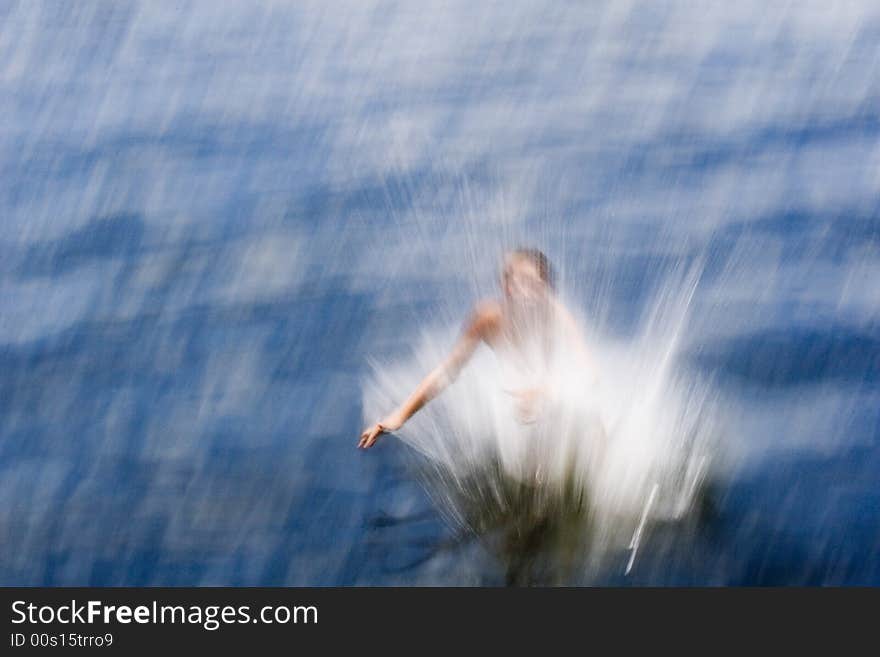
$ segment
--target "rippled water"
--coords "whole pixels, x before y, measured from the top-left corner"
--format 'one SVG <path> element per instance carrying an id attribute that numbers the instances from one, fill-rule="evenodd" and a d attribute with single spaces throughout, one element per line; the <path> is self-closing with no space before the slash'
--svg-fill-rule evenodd
<path id="1" fill-rule="evenodd" d="M 716 468 L 702 509 L 686 522 L 649 527 L 628 576 L 626 544 L 588 576 L 570 575 L 568 583 L 631 584 L 880 584 L 880 75 L 880 12 L 872 2 L 694 3 L 340 2 L 5 2 L 0 12 L 0 583 L 32 585 L 157 585 L 502 584 L 512 560 L 531 559 L 532 546 L 496 550 L 491 537 L 457 532 L 434 503 L 412 452 L 392 437 L 364 455 L 354 448 L 363 420 L 362 393 L 373 364 L 409 360 L 424 330 L 452 331 L 478 295 L 493 291 L 499 244 L 528 243 L 543 247 L 560 268 L 562 288 L 606 339 L 626 346 L 682 269 L 701 271 L 676 353 L 681 377 L 707 384 L 724 420 Z"/>

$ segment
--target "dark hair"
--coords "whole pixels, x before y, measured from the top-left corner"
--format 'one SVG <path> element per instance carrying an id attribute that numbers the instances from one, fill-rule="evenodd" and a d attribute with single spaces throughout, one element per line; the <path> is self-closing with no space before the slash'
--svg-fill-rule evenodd
<path id="1" fill-rule="evenodd" d="M 551 290 L 555 289 L 556 278 L 554 270 L 548 258 L 541 250 L 534 248 L 517 248 L 510 251 L 510 255 L 523 258 L 532 263 L 538 271 L 539 275 L 542 280 Z"/>

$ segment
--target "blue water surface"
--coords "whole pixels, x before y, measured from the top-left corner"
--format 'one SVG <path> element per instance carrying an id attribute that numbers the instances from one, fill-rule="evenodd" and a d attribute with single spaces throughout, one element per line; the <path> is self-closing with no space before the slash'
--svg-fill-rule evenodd
<path id="1" fill-rule="evenodd" d="M 367 454 L 355 450 L 370 359 L 405 358 L 422 327 L 453 322 L 493 280 L 497 245 L 525 241 L 547 249 L 573 299 L 609 336 L 624 340 L 636 333 L 647 308 L 681 267 L 701 267 L 678 367 L 710 383 L 727 418 L 723 458 L 700 523 L 651 529 L 628 576 L 625 549 L 586 584 L 880 585 L 880 50 L 880 9 L 869 1 L 836 11 L 821 3 L 729 3 L 698 9 L 690 3 L 423 2 L 3 2 L 0 7 L 0 583 L 7 585 L 317 585 L 504 584 L 506 567 L 476 536 L 463 536 L 446 524 L 413 473 L 410 453 L 392 437 Z"/>

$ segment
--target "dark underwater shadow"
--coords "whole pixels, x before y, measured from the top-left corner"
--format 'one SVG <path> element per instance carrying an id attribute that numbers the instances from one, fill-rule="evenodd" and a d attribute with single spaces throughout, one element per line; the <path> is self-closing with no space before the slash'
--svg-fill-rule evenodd
<path id="1" fill-rule="evenodd" d="M 452 536 L 437 540 L 436 551 L 452 550 L 475 541 L 496 562 L 503 574 L 501 583 L 506 586 L 583 586 L 615 581 L 619 584 L 629 583 L 622 576 L 633 553 L 628 541 L 633 529 L 628 526 L 619 534 L 628 536 L 625 542 L 609 546 L 599 524 L 596 510 L 587 490 L 572 469 L 557 486 L 521 480 L 506 473 L 498 456 L 485 458 L 461 476 L 411 451 L 407 470 L 424 488 L 436 511 L 453 530 Z M 643 529 L 645 534 L 677 532 L 690 535 L 711 524 L 716 514 L 718 485 L 708 478 L 698 483 L 688 508 L 674 520 L 648 520 Z"/>

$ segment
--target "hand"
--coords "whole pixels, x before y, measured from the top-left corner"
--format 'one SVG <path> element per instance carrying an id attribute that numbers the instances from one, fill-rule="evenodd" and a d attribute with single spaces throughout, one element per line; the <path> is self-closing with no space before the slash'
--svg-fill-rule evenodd
<path id="1" fill-rule="evenodd" d="M 531 424 L 536 421 L 542 410 L 542 405 L 545 395 L 545 391 L 541 388 L 527 388 L 529 389 L 507 390 L 505 391 L 516 399 L 516 406 L 517 416 L 520 422 L 524 424 Z"/>
<path id="2" fill-rule="evenodd" d="M 394 416 L 390 416 L 384 420 L 366 428 L 362 433 L 357 447 L 364 449 L 370 448 L 377 440 L 381 434 L 397 430 L 402 426 L 403 422 Z"/>

